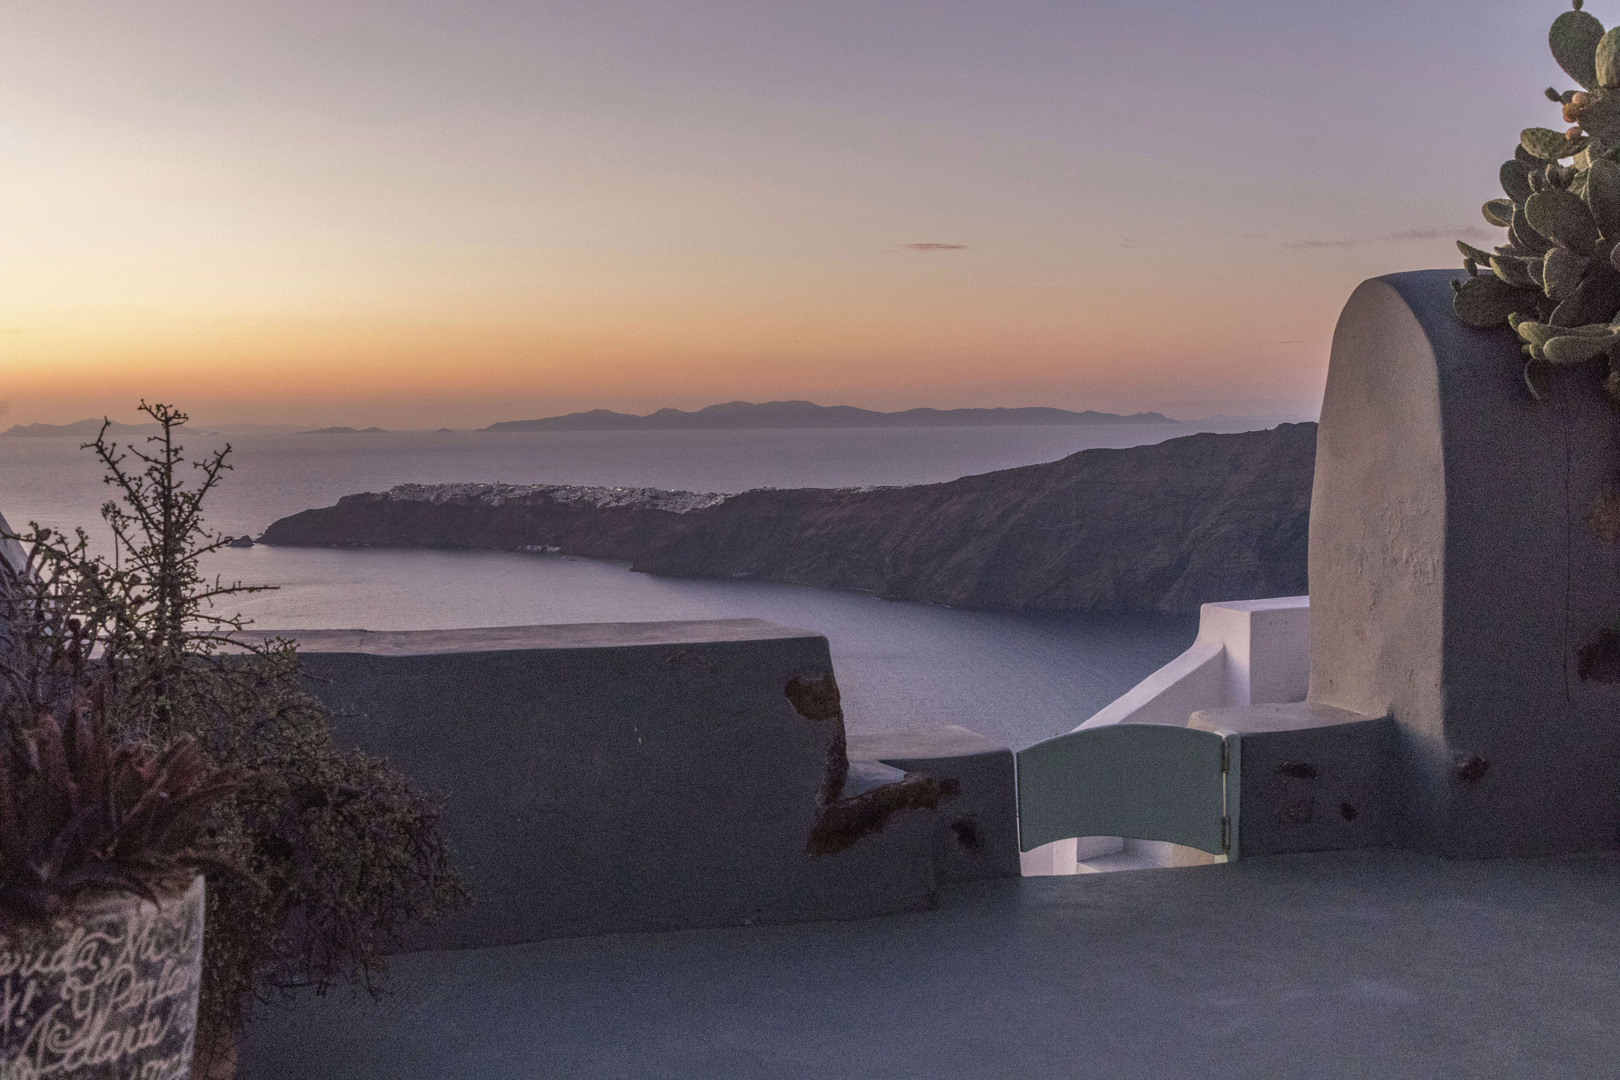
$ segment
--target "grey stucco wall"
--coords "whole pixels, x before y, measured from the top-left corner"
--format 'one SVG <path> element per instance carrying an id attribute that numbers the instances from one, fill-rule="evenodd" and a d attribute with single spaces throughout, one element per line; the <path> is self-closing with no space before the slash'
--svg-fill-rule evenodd
<path id="1" fill-rule="evenodd" d="M 1310 700 L 1377 717 L 1388 711 L 1397 725 L 1404 841 L 1423 850 L 1466 856 L 1544 854 L 1614 845 L 1620 825 L 1620 684 L 1581 677 L 1581 654 L 1620 613 L 1620 550 L 1586 524 L 1588 510 L 1620 473 L 1620 413 L 1603 398 L 1595 366 L 1555 370 L 1551 403 L 1536 403 L 1521 382 L 1523 358 L 1511 331 L 1474 331 L 1456 319 L 1451 308 L 1451 271 L 1424 271 L 1366 281 L 1350 298 L 1337 328 L 1319 432 L 1311 527 L 1312 669 Z"/>
<path id="2" fill-rule="evenodd" d="M 471 909 L 425 930 L 418 947 L 470 947 L 606 932 L 857 917 L 923 908 L 935 902 L 935 811 L 903 808 L 835 854 L 812 855 L 806 850 L 832 769 L 843 768 L 844 735 L 841 715 L 806 716 L 784 692 L 791 680 L 827 680 L 833 671 L 825 637 L 751 619 L 709 623 L 631 624 L 402 633 L 295 632 L 314 690 L 339 713 L 339 737 L 390 759 L 417 783 L 447 796 L 442 828 L 476 901 Z"/>
<path id="3" fill-rule="evenodd" d="M 7 522 L 3 515 L 0 515 L 0 574 L 5 572 L 22 573 L 26 563 L 26 554 L 18 540 L 5 535 L 15 532 Z"/>
<path id="4" fill-rule="evenodd" d="M 1403 768 L 1400 816 L 1408 842 L 1436 848 L 1447 812 L 1448 785 L 1435 779 L 1444 772 L 1445 750 L 1441 698 L 1441 660 L 1445 511 L 1438 382 L 1433 347 L 1406 300 L 1387 280 L 1364 282 L 1349 299 L 1337 325 L 1320 423 L 1310 529 L 1311 673 L 1309 700 L 1377 718 L 1389 711 L 1397 718 Z"/>
<path id="5" fill-rule="evenodd" d="M 940 804 L 933 826 L 933 846 L 936 871 L 941 883 L 1020 876 L 1015 768 L 1013 751 L 967 728 L 953 725 L 918 731 L 848 736 L 848 755 L 851 763 L 874 760 L 905 771 L 937 777 L 952 783 L 952 793 Z"/>
<path id="6" fill-rule="evenodd" d="M 1390 846 L 1398 843 L 1399 806 L 1393 721 L 1387 717 L 1372 718 L 1323 705 L 1304 702 L 1203 709 L 1190 715 L 1190 728 L 1227 733 L 1240 741 L 1238 819 L 1240 858 L 1247 859 L 1266 855 Z"/>

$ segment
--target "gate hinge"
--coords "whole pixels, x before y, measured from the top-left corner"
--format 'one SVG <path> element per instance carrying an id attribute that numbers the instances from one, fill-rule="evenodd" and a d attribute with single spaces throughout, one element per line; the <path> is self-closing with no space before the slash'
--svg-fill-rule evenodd
<path id="1" fill-rule="evenodd" d="M 1230 843 L 1231 835 L 1230 820 L 1229 816 L 1223 815 L 1222 824 L 1222 832 L 1221 843 L 1223 852 L 1229 853 L 1231 849 Z"/>
<path id="2" fill-rule="evenodd" d="M 1223 738 L 1221 748 L 1221 770 L 1223 775 L 1229 774 L 1230 769 L 1230 745 L 1228 741 Z"/>

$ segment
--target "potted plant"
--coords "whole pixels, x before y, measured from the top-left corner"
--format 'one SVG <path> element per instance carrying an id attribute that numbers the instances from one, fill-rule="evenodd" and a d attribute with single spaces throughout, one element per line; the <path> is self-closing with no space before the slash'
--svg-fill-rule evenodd
<path id="1" fill-rule="evenodd" d="M 202 833 L 208 810 L 230 791 L 233 781 L 208 765 L 189 740 L 180 740 L 160 755 L 147 745 L 115 745 L 100 714 L 106 695 L 78 696 L 23 723 L 9 724 L 0 760 L 0 1076 L 103 1078 L 189 1076 L 195 1034 L 203 952 L 204 884 L 199 870 L 210 863 Z"/>
<path id="2" fill-rule="evenodd" d="M 0 686 L 0 714 L 38 715 L 42 703 L 100 695 L 105 736 L 115 743 L 157 748 L 188 744 L 206 766 L 227 770 L 234 779 L 202 826 L 214 868 L 206 875 L 207 918 L 198 1013 L 198 1075 L 226 1078 L 234 1073 L 235 1040 L 256 1005 L 298 988 L 351 984 L 376 992 L 387 954 L 400 946 L 407 927 L 467 902 L 438 831 L 438 805 L 385 762 L 334 743 L 329 712 L 304 689 L 293 642 L 247 645 L 234 636 L 246 623 L 215 606 L 254 588 L 204 577 L 200 560 L 226 543 L 203 525 L 202 501 L 229 469 L 229 446 L 196 462 L 186 458 L 177 439 L 187 417 L 169 406 L 141 406 L 160 426 L 144 447 L 121 447 L 101 434 L 90 444 L 118 497 L 102 508 L 114 542 L 111 556 L 95 553 L 83 529 L 70 536 L 34 525 L 16 538 L 28 550 L 24 573 L 10 575 L 9 621 L 0 617 L 0 652 L 15 675 Z"/>

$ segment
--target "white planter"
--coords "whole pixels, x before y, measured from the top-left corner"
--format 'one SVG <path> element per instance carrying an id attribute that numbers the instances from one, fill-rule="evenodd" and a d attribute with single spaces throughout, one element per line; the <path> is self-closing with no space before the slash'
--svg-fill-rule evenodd
<path id="1" fill-rule="evenodd" d="M 190 1074 L 201 971 L 205 883 L 200 875 L 186 889 L 163 896 L 161 906 L 133 896 L 115 894 L 88 900 L 47 927 L 18 926 L 0 936 L 0 1080 L 185 1080 Z"/>

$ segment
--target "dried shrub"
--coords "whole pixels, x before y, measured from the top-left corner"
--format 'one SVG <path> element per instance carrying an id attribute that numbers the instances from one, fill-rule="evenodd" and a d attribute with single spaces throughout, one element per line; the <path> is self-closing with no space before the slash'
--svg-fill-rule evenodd
<path id="1" fill-rule="evenodd" d="M 111 747 L 126 776 L 167 773 L 165 784 L 213 767 L 233 777 L 230 790 L 190 804 L 189 815 L 211 805 L 198 834 L 216 868 L 209 873 L 199 1045 L 200 1067 L 227 1048 L 255 1002 L 294 988 L 352 984 L 376 993 L 387 953 L 398 946 L 407 927 L 462 905 L 467 899 L 438 831 L 438 804 L 383 761 L 334 743 L 329 712 L 304 689 L 293 642 L 239 646 L 233 637 L 246 622 L 216 609 L 231 597 L 263 588 L 204 578 L 200 560 L 228 542 L 204 528 L 202 502 L 228 470 L 229 447 L 198 461 L 188 460 L 176 438 L 187 417 L 170 406 L 141 406 L 162 428 L 143 449 L 118 446 L 102 433 L 90 444 L 118 497 L 101 510 L 114 539 L 111 558 L 94 553 L 83 529 L 70 536 L 40 527 L 13 536 L 28 552 L 21 572 L 0 567 L 0 735 L 23 747 L 41 716 L 63 716 L 64 704 L 96 695 L 97 709 L 77 712 L 68 740 L 77 752 L 81 718 L 91 726 L 93 746 Z"/>

